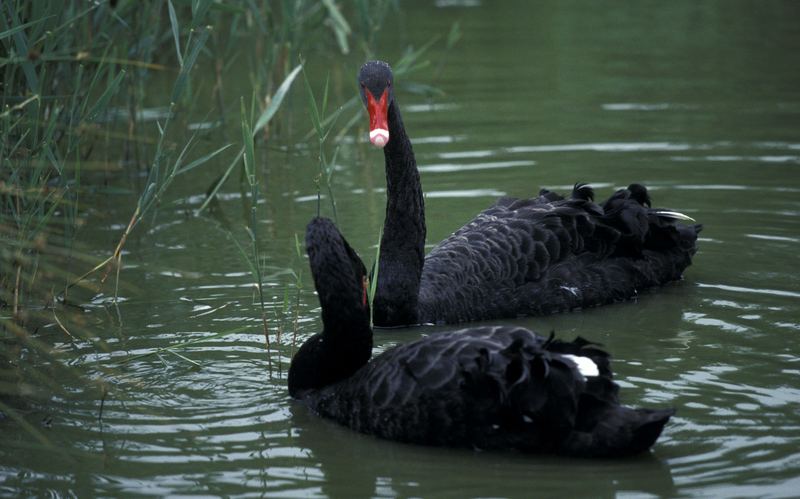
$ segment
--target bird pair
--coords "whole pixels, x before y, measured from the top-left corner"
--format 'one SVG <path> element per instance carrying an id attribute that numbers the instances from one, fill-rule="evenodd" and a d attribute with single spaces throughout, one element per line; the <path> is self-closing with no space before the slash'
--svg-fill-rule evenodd
<path id="1" fill-rule="evenodd" d="M 610 457 L 635 454 L 651 447 L 674 410 L 633 409 L 620 405 L 607 353 L 580 337 L 570 342 L 540 336 L 524 328 L 507 326 L 477 327 L 437 334 L 392 349 L 370 361 L 373 342 L 365 265 L 330 220 L 317 217 L 307 225 L 306 248 L 322 310 L 323 331 L 308 339 L 293 358 L 289 374 L 289 392 L 317 413 L 361 432 L 410 443 Z M 501 199 L 424 256 L 425 223 L 422 191 L 415 159 L 394 95 L 392 70 L 383 62 L 367 62 L 358 74 L 361 94 L 370 116 L 370 141 L 385 151 L 387 183 L 387 208 L 371 319 L 379 326 L 451 323 L 552 313 L 629 299 L 642 289 L 679 279 L 694 255 L 700 226 L 677 223 L 686 216 L 672 211 L 653 209 L 646 189 L 636 183 L 615 193 L 602 205 L 594 204 L 592 188 L 578 183 L 568 199 L 544 190 L 535 199 Z"/>

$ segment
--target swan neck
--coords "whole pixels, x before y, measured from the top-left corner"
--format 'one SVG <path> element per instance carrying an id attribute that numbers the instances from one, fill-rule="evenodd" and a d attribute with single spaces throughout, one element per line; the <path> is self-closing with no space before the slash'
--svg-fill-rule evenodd
<path id="1" fill-rule="evenodd" d="M 354 334 L 342 334 L 342 330 L 336 332 L 325 330 L 321 333 L 317 333 L 304 343 L 292 359 L 288 375 L 288 385 L 290 396 L 297 398 L 304 398 L 307 394 L 347 379 L 369 362 L 373 345 L 371 330 L 354 332 Z"/>
<path id="2" fill-rule="evenodd" d="M 422 188 L 412 146 L 403 124 L 398 105 L 394 100 L 389 104 L 388 119 L 390 139 L 384 150 L 387 187 L 387 206 L 382 239 L 377 292 L 373 306 L 375 324 L 385 326 L 416 324 L 419 287 L 424 259 L 424 248 L 426 233 Z"/>

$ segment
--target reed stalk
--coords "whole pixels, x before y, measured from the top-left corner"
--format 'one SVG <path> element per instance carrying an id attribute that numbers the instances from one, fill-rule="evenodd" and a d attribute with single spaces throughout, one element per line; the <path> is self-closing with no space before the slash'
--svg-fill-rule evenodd
<path id="1" fill-rule="evenodd" d="M 231 143 L 218 143 L 208 151 L 200 139 L 205 132 L 198 130 L 185 138 L 184 125 L 195 112 L 208 113 L 209 109 L 192 110 L 204 83 L 197 78 L 197 65 L 209 58 L 209 41 L 213 39 L 217 52 L 217 105 L 221 123 L 226 115 L 223 74 L 241 46 L 241 37 L 272 32 L 264 21 L 249 25 L 245 19 L 268 19 L 276 2 L 245 2 L 224 5 L 208 0 L 188 2 L 107 2 L 10 0 L 0 3 L 0 183 L 0 418 L 7 416 L 27 431 L 23 410 L 28 404 L 46 401 L 52 393 L 61 393 L 66 383 L 84 385 L 87 391 L 95 385 L 83 380 L 84 366 L 67 364 L 62 354 L 49 346 L 53 332 L 68 342 L 89 340 L 103 350 L 109 346 L 94 333 L 71 323 L 71 296 L 80 288 L 96 294 L 114 273 L 114 297 L 120 294 L 124 250 L 143 221 L 156 215 L 159 206 L 168 200 L 168 191 L 178 177 L 195 174 L 228 152 Z M 127 170 L 146 172 L 136 203 L 108 257 L 97 259 L 81 240 L 81 227 L 90 222 L 91 190 Z M 153 128 L 142 123 L 148 100 L 147 83 L 153 72 L 174 80 L 163 113 Z M 252 133 L 264 128 L 277 111 L 283 97 L 273 94 Z M 276 72 L 261 69 L 263 61 L 252 60 L 259 88 L 270 88 Z M 309 13 L 304 1 L 284 1 L 301 16 Z M 324 22 L 326 13 L 307 18 L 305 27 Z M 169 355 L 190 363 L 194 361 L 170 350 Z"/>
<path id="2" fill-rule="evenodd" d="M 119 395 L 106 378 L 125 365 L 101 366 L 69 365 L 63 352 L 52 348 L 55 341 L 75 342 L 88 341 L 104 352 L 113 350 L 100 335 L 74 320 L 73 308 L 81 302 L 81 293 L 99 293 L 113 281 L 113 301 L 126 292 L 123 259 L 143 226 L 158 216 L 159 207 L 170 201 L 170 189 L 185 176 L 206 174 L 216 167 L 207 198 L 194 215 L 203 215 L 235 170 L 246 189 L 248 243 L 243 245 L 231 236 L 250 269 L 256 286 L 270 374 L 281 342 L 280 332 L 292 328 L 292 354 L 297 342 L 302 272 L 291 271 L 294 281 L 287 284 L 279 321 L 264 295 L 263 249 L 258 240 L 258 204 L 265 191 L 256 163 L 256 154 L 277 138 L 291 137 L 291 113 L 281 111 L 292 106 L 291 87 L 302 69 L 300 54 L 330 46 L 334 55 L 359 50 L 370 56 L 393 0 L 341 2 L 331 1 L 278 0 L 217 2 L 213 0 L 142 2 L 127 0 L 112 2 L 6 0 L 0 3 L 0 206 L 0 411 L 44 446 L 41 432 L 24 419 L 28 404 L 45 404 L 53 394 L 65 395 L 67 386 L 97 393 L 100 414 L 107 396 Z M 331 113 L 328 81 L 317 99 L 304 72 L 308 108 L 312 115 L 319 171 L 334 219 L 338 219 L 333 184 L 339 137 L 358 122 L 357 100 L 351 99 Z M 82 229 L 95 222 L 96 188 L 108 186 L 108 190 L 129 188 L 136 193 L 123 220 L 120 233 L 101 257 L 84 242 Z M 226 75 L 245 65 L 253 97 L 248 110 Z M 201 364 L 180 350 L 192 341 L 157 349 L 145 355 L 175 359 L 199 368 Z M 167 82 L 168 93 L 159 99 L 149 91 L 154 76 Z M 339 128 L 336 121 L 343 111 L 357 111 Z M 122 312 L 115 306 L 118 335 L 122 337 Z M 194 116 L 204 117 L 202 127 L 188 128 Z M 240 115 L 241 139 L 230 124 Z M 295 244 L 301 268 L 305 263 L 299 240 Z M 89 371 L 102 379 L 88 381 Z M 148 113 L 157 113 L 155 122 L 148 120 Z M 111 309 L 105 320 L 115 322 Z M 132 186 L 119 186 L 128 177 Z M 281 374 L 280 355 L 276 371 Z"/>

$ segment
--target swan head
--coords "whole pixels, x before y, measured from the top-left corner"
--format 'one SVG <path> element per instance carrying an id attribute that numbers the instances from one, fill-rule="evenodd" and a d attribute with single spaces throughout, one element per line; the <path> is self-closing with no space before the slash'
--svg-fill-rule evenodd
<path id="1" fill-rule="evenodd" d="M 335 330 L 345 326 L 369 326 L 370 309 L 367 297 L 368 286 L 366 269 L 360 258 L 347 242 L 331 220 L 323 217 L 316 217 L 308 223 L 306 233 L 306 247 L 313 278 L 322 309 L 322 317 L 325 328 Z"/>
<path id="2" fill-rule="evenodd" d="M 367 297 L 368 283 L 364 264 L 330 219 L 316 217 L 308 224 L 306 232 L 306 246 L 312 275 L 322 310 L 323 331 L 313 336 L 303 344 L 292 360 L 289 373 L 289 391 L 292 396 L 301 397 L 306 391 L 318 389 L 346 378 L 369 361 L 372 347 L 372 331 L 370 327 L 370 309 Z"/>
<path id="3" fill-rule="evenodd" d="M 393 99 L 393 74 L 391 68 L 385 61 L 369 61 L 362 66 L 358 74 L 359 89 L 362 100 L 368 111 L 370 124 L 370 143 L 379 148 L 383 148 L 390 140 L 388 125 L 388 109 Z"/>

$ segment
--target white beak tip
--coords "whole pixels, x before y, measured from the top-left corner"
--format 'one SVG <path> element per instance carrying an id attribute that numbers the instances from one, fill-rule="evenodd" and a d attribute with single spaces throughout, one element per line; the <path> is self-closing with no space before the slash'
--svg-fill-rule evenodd
<path id="1" fill-rule="evenodd" d="M 388 130 L 377 128 L 370 131 L 369 138 L 370 136 L 370 142 L 375 146 L 379 148 L 383 148 L 387 144 L 389 140 L 389 134 Z"/>

